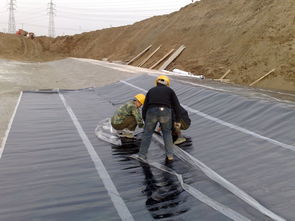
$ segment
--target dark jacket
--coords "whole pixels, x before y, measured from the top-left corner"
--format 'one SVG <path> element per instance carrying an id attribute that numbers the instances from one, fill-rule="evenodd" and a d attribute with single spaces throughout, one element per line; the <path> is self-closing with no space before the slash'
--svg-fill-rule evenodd
<path id="1" fill-rule="evenodd" d="M 190 120 L 189 115 L 187 111 L 181 106 L 180 107 L 181 114 L 180 121 L 181 125 L 181 129 L 184 130 L 190 127 L 191 122 L 191 118 Z M 175 114 L 173 111 L 172 117 L 173 123 L 176 122 L 175 115 Z"/>
<path id="2" fill-rule="evenodd" d="M 150 89 L 146 95 L 145 103 L 144 104 L 142 110 L 142 114 L 144 121 L 145 119 L 148 108 L 158 106 L 162 106 L 167 107 L 173 109 L 173 110 L 175 114 L 175 121 L 179 123 L 181 116 L 181 107 L 177 97 L 174 91 L 174 90 L 167 86 L 160 84 L 158 84 L 158 85 Z"/>

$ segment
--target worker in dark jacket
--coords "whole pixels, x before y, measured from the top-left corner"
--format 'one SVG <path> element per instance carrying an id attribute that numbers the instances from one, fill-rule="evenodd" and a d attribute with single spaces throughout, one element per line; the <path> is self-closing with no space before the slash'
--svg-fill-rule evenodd
<path id="1" fill-rule="evenodd" d="M 175 123 L 176 121 L 174 111 L 172 114 L 172 122 L 173 120 L 172 136 L 174 141 L 175 139 L 174 144 L 177 145 L 178 145 L 185 142 L 186 140 L 186 138 L 182 135 L 181 130 L 185 130 L 189 128 L 191 123 L 191 119 L 190 119 L 187 111 L 181 106 L 180 107 L 181 116 L 180 119 L 180 124 Z"/>
<path id="2" fill-rule="evenodd" d="M 142 109 L 142 115 L 145 122 L 144 132 L 139 152 L 138 157 L 145 159 L 148 149 L 150 145 L 152 136 L 156 126 L 159 121 L 161 129 L 162 130 L 166 153 L 166 160 L 173 160 L 173 144 L 171 132 L 172 128 L 172 110 L 175 114 L 175 124 L 179 126 L 181 110 L 180 104 L 176 95 L 174 91 L 169 87 L 170 83 L 170 79 L 166 76 L 162 75 L 156 79 L 156 86 L 149 90 L 146 96 L 145 102 Z"/>

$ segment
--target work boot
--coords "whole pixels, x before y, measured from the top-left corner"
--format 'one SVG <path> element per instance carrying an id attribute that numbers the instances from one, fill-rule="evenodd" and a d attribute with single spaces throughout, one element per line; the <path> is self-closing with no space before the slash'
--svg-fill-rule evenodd
<path id="1" fill-rule="evenodd" d="M 165 160 L 167 161 L 165 162 L 170 162 L 174 160 L 174 159 L 173 155 L 167 155 Z"/>
<path id="2" fill-rule="evenodd" d="M 126 133 L 121 136 L 122 137 L 129 138 L 130 139 L 134 139 L 135 137 L 133 133 Z"/>
<path id="3" fill-rule="evenodd" d="M 173 143 L 176 145 L 183 143 L 186 141 L 186 138 L 182 137 L 181 137 L 177 138 L 177 140 Z"/>
<path id="4" fill-rule="evenodd" d="M 139 160 L 145 162 L 147 160 L 146 156 L 143 156 L 139 154 L 133 154 L 129 157 L 131 158 Z"/>

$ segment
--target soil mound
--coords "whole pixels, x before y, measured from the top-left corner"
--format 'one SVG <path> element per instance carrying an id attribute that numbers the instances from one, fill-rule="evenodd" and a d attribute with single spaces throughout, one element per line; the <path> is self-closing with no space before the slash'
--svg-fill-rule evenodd
<path id="1" fill-rule="evenodd" d="M 232 70 L 227 77 L 234 83 L 248 85 L 271 70 L 275 68 L 275 72 L 256 85 L 260 87 L 295 91 L 295 61 L 294 57 L 295 37 L 294 27 L 295 23 L 295 7 L 294 0 L 218 0 L 203 0 L 184 7 L 180 11 L 167 15 L 154 17 L 131 25 L 95 31 L 72 36 L 58 37 L 54 39 L 44 37 L 40 37 L 34 40 L 26 39 L 17 36 L 0 34 L 0 56 L 13 59 L 40 60 L 48 60 L 68 56 L 101 59 L 128 61 L 149 45 L 154 45 L 147 54 L 132 64 L 137 65 L 161 44 L 161 48 L 143 67 L 149 67 L 172 49 L 184 44 L 186 48 L 179 58 L 168 67 L 169 70 L 176 68 L 188 71 L 197 74 L 202 74 L 209 78 L 220 78 L 228 69 Z"/>

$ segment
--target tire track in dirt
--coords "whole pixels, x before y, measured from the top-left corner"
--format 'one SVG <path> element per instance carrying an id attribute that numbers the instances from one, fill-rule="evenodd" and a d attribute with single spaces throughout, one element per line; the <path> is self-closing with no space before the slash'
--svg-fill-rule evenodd
<path id="1" fill-rule="evenodd" d="M 28 46 L 26 40 L 27 39 L 21 38 L 21 42 L 23 50 L 23 54 L 24 56 L 27 55 L 28 51 Z"/>

